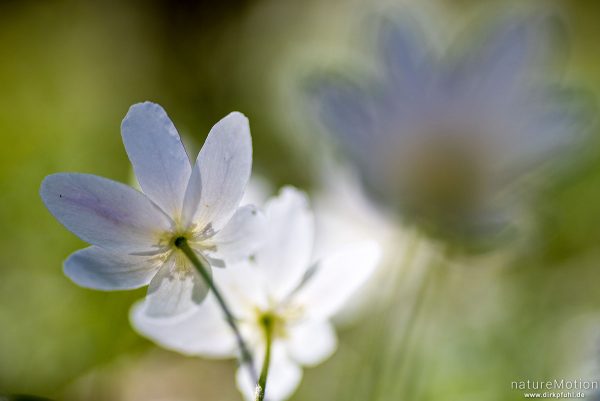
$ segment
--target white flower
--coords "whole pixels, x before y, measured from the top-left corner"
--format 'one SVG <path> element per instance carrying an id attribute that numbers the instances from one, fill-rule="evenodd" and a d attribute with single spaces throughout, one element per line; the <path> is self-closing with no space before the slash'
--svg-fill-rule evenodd
<path id="1" fill-rule="evenodd" d="M 266 240 L 252 260 L 214 272 L 214 279 L 228 301 L 253 352 L 258 371 L 265 351 L 264 320 L 269 319 L 273 324 L 272 356 L 265 397 L 271 401 L 282 400 L 290 396 L 300 382 L 302 374 L 301 366 L 313 366 L 328 358 L 336 348 L 336 337 L 329 319 L 341 309 L 351 296 L 371 275 L 379 258 L 379 248 L 374 242 L 363 242 L 328 255 L 315 262 L 311 261 L 314 235 L 313 218 L 304 195 L 293 188 L 285 188 L 280 195 L 267 202 L 265 209 L 268 224 Z M 211 294 L 196 312 L 181 319 L 161 320 L 149 318 L 143 313 L 145 303 L 139 303 L 132 308 L 131 321 L 136 330 L 164 347 L 186 354 L 220 358 L 236 356 L 235 340 Z M 246 398 L 253 399 L 254 385 L 246 368 L 239 368 L 237 376 L 238 385 Z"/>
<path id="2" fill-rule="evenodd" d="M 241 113 L 231 113 L 215 125 L 210 132 L 193 168 L 175 128 L 165 112 L 159 105 L 147 102 L 131 106 L 122 124 L 122 138 L 143 193 L 123 184 L 93 175 L 70 173 L 61 173 L 48 176 L 41 185 L 41 197 L 52 214 L 67 228 L 92 246 L 74 253 L 65 261 L 64 270 L 66 275 L 80 286 L 102 290 L 131 289 L 148 285 L 147 314 L 154 316 L 169 316 L 184 313 L 203 300 L 208 288 L 194 268 L 174 245 L 175 239 L 183 236 L 195 251 L 214 265 L 223 265 L 223 261 L 247 256 L 256 248 L 264 220 L 253 206 L 238 207 L 251 171 L 252 153 L 248 120 Z"/>
<path id="3" fill-rule="evenodd" d="M 356 83 L 330 78 L 318 81 L 313 92 L 316 106 L 326 127 L 337 137 L 359 171 L 369 192 L 382 204 L 431 228 L 449 230 L 457 234 L 476 235 L 503 227 L 512 216 L 515 202 L 514 184 L 532 169 L 579 144 L 588 104 L 575 102 L 571 91 L 546 85 L 541 73 L 542 63 L 547 61 L 547 49 L 553 45 L 548 39 L 545 21 L 523 18 L 504 22 L 496 32 L 484 39 L 481 46 L 468 53 L 442 58 L 434 51 L 416 25 L 403 20 L 401 24 L 388 21 L 382 25 L 379 44 L 383 63 L 382 73 L 369 82 Z"/>

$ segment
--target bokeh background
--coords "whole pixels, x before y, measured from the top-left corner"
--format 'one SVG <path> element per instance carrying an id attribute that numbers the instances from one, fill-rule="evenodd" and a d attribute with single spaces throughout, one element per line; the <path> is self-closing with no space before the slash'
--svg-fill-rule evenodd
<path id="1" fill-rule="evenodd" d="M 128 322 L 128 309 L 145 291 L 104 293 L 78 288 L 62 274 L 62 260 L 84 244 L 53 219 L 40 200 L 38 190 L 43 176 L 60 171 L 88 172 L 128 183 L 132 175 L 119 133 L 120 122 L 131 104 L 148 99 L 160 103 L 196 151 L 213 124 L 233 109 L 242 111 L 250 118 L 254 150 L 254 172 L 275 188 L 287 183 L 303 188 L 316 198 L 324 190 L 322 136 L 302 99 L 303 85 L 310 71 L 351 64 L 370 41 L 366 20 L 386 9 L 426 3 L 346 0 L 104 1 L 1 1 L 0 6 L 0 370 L 0 394 L 29 394 L 60 400 L 169 401 L 241 399 L 233 383 L 234 361 L 207 361 L 160 350 L 133 332 Z M 408 378 L 401 379 L 385 348 L 398 338 L 405 318 L 404 305 L 412 298 L 410 279 L 382 305 L 373 301 L 362 316 L 341 326 L 339 351 L 323 365 L 305 370 L 304 381 L 292 400 L 519 400 L 523 394 L 510 389 L 511 380 L 579 377 L 600 379 L 600 149 L 593 140 L 567 173 L 550 181 L 530 212 L 527 232 L 492 254 L 462 257 L 452 262 L 439 274 L 415 329 L 420 333 L 410 345 L 411 368 Z M 600 93 L 600 3 L 573 0 L 529 2 L 449 0 L 427 2 L 427 8 L 435 11 L 435 23 L 454 31 L 513 4 L 526 3 L 561 14 L 569 34 L 563 78 L 595 95 Z M 407 248 L 404 241 L 414 236 L 412 229 L 401 227 L 388 251 L 391 262 L 401 260 Z M 386 316 L 387 331 L 379 331 L 382 316 Z M 436 245 L 424 244 L 421 253 Z"/>

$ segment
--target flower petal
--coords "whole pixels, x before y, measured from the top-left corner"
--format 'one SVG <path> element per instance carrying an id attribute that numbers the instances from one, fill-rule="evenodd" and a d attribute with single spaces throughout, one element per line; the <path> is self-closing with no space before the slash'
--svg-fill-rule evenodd
<path id="1" fill-rule="evenodd" d="M 73 281 L 82 287 L 100 290 L 117 290 L 134 289 L 148 284 L 156 273 L 162 263 L 158 260 L 147 257 L 111 253 L 99 247 L 92 246 L 76 252 L 70 255 L 64 264 L 64 273 Z"/>
<path id="2" fill-rule="evenodd" d="M 322 362 L 331 356 L 335 350 L 337 345 L 337 340 L 335 332 L 331 324 L 326 321 L 311 321 L 303 322 L 291 328 L 289 332 L 289 336 L 286 342 L 287 351 L 291 358 L 298 363 L 305 366 L 314 366 Z"/>
<path id="3" fill-rule="evenodd" d="M 281 401 L 289 398 L 299 385 L 302 377 L 302 369 L 287 356 L 284 347 L 281 343 L 275 342 L 272 347 L 271 360 L 266 386 L 265 399 L 271 401 Z M 254 400 L 256 382 L 253 381 L 248 369 L 244 365 L 237 369 L 236 380 L 238 388 L 246 400 L 250 401 Z M 262 357 L 264 354 L 264 347 L 255 353 L 260 362 L 254 361 L 258 366 L 257 370 L 259 373 L 262 366 Z"/>
<path id="4" fill-rule="evenodd" d="M 178 132 L 162 107 L 157 104 L 148 102 L 132 105 L 122 123 L 121 128 L 123 142 L 139 183 L 144 192 L 158 205 L 171 216 L 180 215 L 183 205 L 183 200 L 191 172 L 191 166 Z"/>
<path id="5" fill-rule="evenodd" d="M 214 269 L 213 274 L 213 280 L 219 287 L 225 298 L 226 298 L 233 313 L 238 318 L 244 318 L 255 319 L 256 308 L 263 309 L 267 309 L 270 305 L 266 287 L 265 280 L 258 270 L 256 265 L 247 261 L 241 261 L 230 265 L 223 269 Z"/>
<path id="6" fill-rule="evenodd" d="M 155 251 L 160 234 L 170 229 L 171 220 L 145 196 L 132 188 L 117 182 L 93 175 L 69 173 L 60 173 L 47 176 L 41 184 L 40 194 L 45 204 L 52 214 L 68 229 L 85 241 L 112 251 L 131 253 Z"/>
<path id="7" fill-rule="evenodd" d="M 389 19 L 382 21 L 379 33 L 379 43 L 385 68 L 392 82 L 396 83 L 404 92 L 409 92 L 413 96 L 421 96 L 424 88 L 433 75 L 434 60 L 431 54 L 430 44 L 421 29 L 419 21 L 405 16 L 395 21 Z"/>
<path id="8" fill-rule="evenodd" d="M 157 273 L 150 283 L 146 300 L 146 312 L 148 316 L 157 318 L 162 317 L 169 317 L 178 315 L 182 315 L 193 310 L 196 306 L 202 302 L 208 293 L 209 288 L 197 272 L 193 266 L 189 266 L 184 260 L 172 255 L 171 257 Z"/>
<path id="9" fill-rule="evenodd" d="M 512 146 L 503 155 L 504 167 L 516 174 L 546 163 L 556 166 L 560 164 L 561 160 L 557 157 L 580 149 L 588 138 L 596 110 L 593 99 L 586 92 L 570 89 L 553 87 L 544 89 L 531 98 L 524 99 L 528 103 L 515 105 L 516 110 L 512 115 L 519 115 L 518 112 L 526 114 L 521 118 L 515 120 L 521 124 L 512 130 L 516 136 L 509 136 L 505 134 L 507 145 Z M 572 159 L 567 157 L 561 161 L 570 161 Z"/>
<path id="10" fill-rule="evenodd" d="M 382 175 L 374 159 L 372 155 L 380 152 L 381 148 L 387 149 L 391 140 L 397 141 L 400 133 L 410 133 L 411 130 L 397 128 L 407 126 L 408 117 L 414 118 L 415 113 L 407 107 L 392 107 L 402 100 L 402 92 L 395 91 L 389 95 L 389 99 L 377 99 L 368 90 L 336 77 L 319 79 L 315 81 L 309 94 L 312 108 L 324 126 L 334 137 L 347 153 L 351 160 L 362 173 L 365 183 L 371 188 L 374 181 L 379 181 Z M 386 112 L 391 113 L 396 117 L 390 124 L 390 119 L 382 118 Z"/>
<path id="11" fill-rule="evenodd" d="M 225 321 L 213 295 L 209 294 L 207 298 L 193 313 L 182 318 L 166 319 L 158 319 L 147 316 L 145 302 L 138 302 L 131 308 L 130 315 L 131 324 L 138 333 L 165 348 L 187 355 L 200 355 L 206 357 L 223 358 L 236 357 L 236 341 L 234 336 Z"/>
<path id="12" fill-rule="evenodd" d="M 312 213 L 308 207 L 308 202 L 305 194 L 291 187 L 281 189 L 280 195 L 270 200 L 265 207 L 268 226 L 264 245 L 255 255 L 256 264 L 263 274 L 269 290 L 269 295 L 277 299 L 281 299 L 289 294 L 299 283 L 310 264 L 314 238 L 314 221 Z"/>
<path id="13" fill-rule="evenodd" d="M 504 98 L 502 94 L 515 90 L 521 90 L 528 87 L 532 72 L 539 76 L 541 68 L 545 68 L 552 61 L 552 55 L 557 53 L 557 35 L 561 36 L 562 28 L 557 20 L 544 15 L 536 16 L 527 15 L 517 18 L 510 18 L 500 21 L 492 32 L 485 38 L 479 51 L 475 51 L 463 60 L 460 75 L 473 85 L 470 89 L 478 88 L 485 97 L 490 93 L 501 94 L 500 98 Z"/>
<path id="14" fill-rule="evenodd" d="M 233 262 L 246 258 L 253 254 L 264 241 L 264 236 L 266 228 L 266 220 L 264 215 L 253 205 L 247 205 L 237 209 L 231 219 L 226 226 L 208 241 L 205 242 L 216 250 L 212 251 L 204 251 L 212 258 Z"/>
<path id="15" fill-rule="evenodd" d="M 380 250 L 377 244 L 369 241 L 358 244 L 324 258 L 318 263 L 314 272 L 295 295 L 294 302 L 304 306 L 307 314 L 314 319 L 327 319 L 337 312 L 354 292 L 369 278 L 380 258 Z"/>
<path id="16" fill-rule="evenodd" d="M 208 226 L 217 233 L 229 220 L 238 206 L 243 196 L 244 190 L 250 176 L 252 161 L 252 147 L 248 119 L 241 113 L 233 112 L 217 123 L 211 130 L 199 154 L 188 184 L 184 202 L 183 220 L 187 223 L 197 223 L 202 230 Z"/>
<path id="17" fill-rule="evenodd" d="M 367 149 L 371 149 L 372 143 L 376 138 L 375 132 L 377 125 L 373 100 L 368 93 L 350 82 L 339 78 L 325 77 L 316 79 L 309 91 L 310 103 L 313 107 L 314 113 L 319 116 L 324 125 L 342 144 L 353 155 L 358 157 Z"/>

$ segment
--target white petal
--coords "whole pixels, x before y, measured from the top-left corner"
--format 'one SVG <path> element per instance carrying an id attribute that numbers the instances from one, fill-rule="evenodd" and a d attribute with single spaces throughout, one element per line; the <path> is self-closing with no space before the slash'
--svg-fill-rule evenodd
<path id="1" fill-rule="evenodd" d="M 191 172 L 191 166 L 178 132 L 162 107 L 157 104 L 149 102 L 132 105 L 121 125 L 123 142 L 139 183 L 144 192 L 170 216 L 175 216 L 181 213 L 186 188 Z"/>
<path id="2" fill-rule="evenodd" d="M 162 263 L 157 260 L 147 257 L 111 253 L 99 247 L 92 246 L 71 254 L 64 264 L 64 273 L 77 284 L 83 287 L 101 290 L 113 290 L 132 289 L 147 285 L 156 273 Z"/>
<path id="3" fill-rule="evenodd" d="M 289 336 L 286 342 L 287 351 L 291 358 L 298 363 L 305 366 L 313 366 L 322 362 L 331 356 L 335 350 L 337 345 L 337 340 L 334 329 L 328 321 L 311 321 L 303 322 L 290 328 L 289 332 Z"/>
<path id="4" fill-rule="evenodd" d="M 310 264 L 314 238 L 314 221 L 312 213 L 309 209 L 306 197 L 302 192 L 290 187 L 286 187 L 281 191 L 279 196 L 271 199 L 265 207 L 265 211 L 268 226 L 264 245 L 255 255 L 256 263 L 263 273 L 269 286 L 270 295 L 276 299 L 280 299 L 288 295 L 300 282 Z"/>
<path id="5" fill-rule="evenodd" d="M 266 223 L 265 215 L 252 205 L 247 205 L 237 209 L 235 213 L 225 227 L 209 240 L 207 244 L 214 247 L 215 251 L 205 251 L 208 255 L 214 258 L 232 262 L 247 258 L 253 254 L 265 241 Z"/>
<path id="6" fill-rule="evenodd" d="M 130 253 L 155 251 L 159 236 L 171 227 L 170 219 L 144 195 L 130 187 L 117 182 L 93 175 L 69 173 L 60 173 L 47 176 L 42 183 L 40 193 L 43 200 L 50 212 L 68 229 L 85 241 L 112 251 L 121 251 Z"/>
<path id="7" fill-rule="evenodd" d="M 242 199 L 239 205 L 246 205 L 250 204 L 255 205 L 263 205 L 274 192 L 272 185 L 266 177 L 255 174 L 252 175 L 247 185 Z"/>
<path id="8" fill-rule="evenodd" d="M 380 250 L 377 244 L 370 242 L 363 242 L 333 254 L 321 260 L 317 265 L 315 271 L 296 294 L 294 302 L 304 306 L 307 314 L 316 319 L 327 319 L 337 312 L 354 292 L 370 277 L 380 258 Z"/>
<path id="9" fill-rule="evenodd" d="M 241 318 L 248 317 L 253 318 L 256 312 L 255 308 L 265 309 L 269 307 L 269 299 L 267 295 L 265 280 L 261 273 L 254 264 L 246 261 L 230 264 L 224 269 L 214 269 L 213 274 L 213 280 L 227 300 L 231 309 L 236 317 Z"/>
<path id="10" fill-rule="evenodd" d="M 171 257 L 157 273 L 150 283 L 146 300 L 146 313 L 152 317 L 169 317 L 184 314 L 191 311 L 204 300 L 208 292 L 208 287 L 193 266 L 189 266 L 182 258 Z"/>
<path id="11" fill-rule="evenodd" d="M 288 357 L 282 344 L 275 342 L 272 348 L 271 361 L 266 386 L 265 400 L 272 401 L 281 401 L 290 397 L 297 388 L 300 383 L 302 376 L 302 369 Z M 236 380 L 238 388 L 246 400 L 250 401 L 254 401 L 256 383 L 252 379 L 247 368 L 241 365 L 236 374 Z M 264 355 L 264 350 L 260 349 L 255 354 L 255 358 L 261 362 L 254 361 L 257 366 L 257 371 L 260 372 Z"/>
<path id="12" fill-rule="evenodd" d="M 210 294 L 205 301 L 193 313 L 182 318 L 164 319 L 158 319 L 147 316 L 145 302 L 137 302 L 130 311 L 130 320 L 132 325 L 137 332 L 163 347 L 187 355 L 200 355 L 206 357 L 222 358 L 235 357 L 236 353 L 236 339 L 227 325 L 217 304 L 214 295 Z"/>
<path id="13" fill-rule="evenodd" d="M 217 123 L 211 130 L 198 156 L 189 181 L 185 197 L 183 218 L 185 222 L 193 222 L 204 228 L 209 225 L 215 231 L 219 231 L 229 220 L 240 203 L 251 172 L 252 156 L 252 147 L 248 119 L 242 114 L 234 111 Z"/>

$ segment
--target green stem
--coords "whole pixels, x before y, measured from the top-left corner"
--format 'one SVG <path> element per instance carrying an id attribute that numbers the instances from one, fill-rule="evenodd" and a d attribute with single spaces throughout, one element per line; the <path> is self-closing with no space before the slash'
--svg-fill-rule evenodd
<path id="1" fill-rule="evenodd" d="M 409 315 L 407 318 L 405 325 L 405 330 L 401 340 L 399 348 L 401 357 L 399 360 L 401 365 L 408 358 L 406 357 L 410 349 L 409 344 L 413 337 L 416 326 L 417 320 L 420 316 L 422 312 L 427 291 L 431 281 L 431 267 L 427 266 L 417 291 L 415 301 L 409 311 Z M 401 370 L 399 366 L 396 371 Z"/>
<path id="2" fill-rule="evenodd" d="M 187 240 L 183 237 L 179 237 L 174 241 L 175 246 L 180 249 L 194 266 L 214 295 L 224 314 L 226 321 L 234 333 L 241 355 L 241 362 L 247 364 L 254 381 L 258 380 L 253 361 L 252 355 L 249 350 L 237 325 L 236 320 L 221 293 L 214 283 L 207 267 L 208 262 L 201 260 L 188 244 Z"/>
<path id="3" fill-rule="evenodd" d="M 255 394 L 255 401 L 263 401 L 265 396 L 267 380 L 269 369 L 271 353 L 272 336 L 273 328 L 273 317 L 269 315 L 265 315 L 262 319 L 265 337 L 265 354 L 263 363 L 259 379 L 256 387 Z"/>
<path id="4" fill-rule="evenodd" d="M 394 375 L 391 380 L 397 380 L 395 372 L 397 361 L 394 352 L 390 352 L 389 346 L 397 337 L 397 301 L 392 300 L 393 296 L 404 292 L 407 279 L 414 267 L 416 258 L 420 251 L 421 239 L 421 234 L 416 231 L 409 234 L 402 259 L 397 266 L 393 265 L 395 274 L 391 277 L 390 281 L 383 290 L 385 295 L 381 297 L 380 304 L 377 308 L 381 315 L 378 321 L 378 325 L 372 333 L 386 333 L 382 335 L 368 335 L 372 338 L 370 348 L 375 350 L 371 355 L 373 368 L 371 370 L 371 383 L 367 390 L 370 399 L 375 400 L 381 399 L 390 375 Z M 363 393 L 355 398 L 367 397 Z M 358 390 L 354 389 L 352 394 L 356 396 Z M 402 329 L 406 330 L 405 324 Z M 378 358 L 383 361 L 377 361 Z"/>
<path id="5" fill-rule="evenodd" d="M 406 330 L 402 339 L 400 347 L 400 356 L 399 363 L 395 370 L 398 374 L 398 378 L 395 383 L 394 389 L 392 393 L 395 394 L 396 389 L 401 390 L 405 393 L 411 392 L 414 380 L 410 379 L 415 376 L 416 368 L 408 369 L 410 353 L 413 348 L 410 343 L 415 339 L 415 332 L 417 328 L 417 321 L 421 314 L 424 308 L 428 290 L 431 285 L 435 275 L 439 275 L 439 272 L 443 272 L 446 266 L 447 249 L 443 249 L 437 257 L 440 260 L 427 264 L 416 298 L 406 325 Z M 421 334 L 421 341 L 425 334 Z"/>

